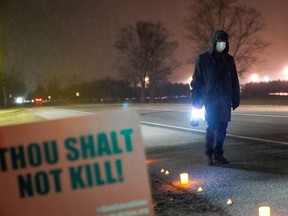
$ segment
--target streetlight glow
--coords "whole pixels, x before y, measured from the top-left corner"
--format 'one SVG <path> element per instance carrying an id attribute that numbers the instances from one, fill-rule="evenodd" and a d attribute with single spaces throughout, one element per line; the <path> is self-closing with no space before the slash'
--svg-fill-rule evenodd
<path id="1" fill-rule="evenodd" d="M 259 78 L 258 74 L 255 73 L 251 75 L 250 80 L 252 82 L 259 82 Z"/>
<path id="2" fill-rule="evenodd" d="M 145 77 L 145 82 L 148 83 L 149 81 L 149 77 Z"/>
<path id="3" fill-rule="evenodd" d="M 288 66 L 286 66 L 284 70 L 284 79 L 287 80 L 288 80 Z"/>
<path id="4" fill-rule="evenodd" d="M 267 76 L 266 75 L 263 79 L 264 82 L 269 82 L 270 80 L 271 79 Z"/>

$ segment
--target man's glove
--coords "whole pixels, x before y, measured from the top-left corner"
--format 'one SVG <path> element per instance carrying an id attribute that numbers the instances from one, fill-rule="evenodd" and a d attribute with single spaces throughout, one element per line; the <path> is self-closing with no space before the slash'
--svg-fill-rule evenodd
<path id="1" fill-rule="evenodd" d="M 233 104 L 232 107 L 233 111 L 234 110 L 240 105 L 238 104 Z"/>

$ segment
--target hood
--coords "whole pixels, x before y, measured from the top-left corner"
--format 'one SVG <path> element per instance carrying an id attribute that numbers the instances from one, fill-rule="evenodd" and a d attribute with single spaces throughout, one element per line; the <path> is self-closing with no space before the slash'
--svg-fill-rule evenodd
<path id="1" fill-rule="evenodd" d="M 218 30 L 214 32 L 211 39 L 211 51 L 212 53 L 215 49 L 216 44 L 217 40 L 222 40 L 226 42 L 226 47 L 224 51 L 221 53 L 227 54 L 229 51 L 229 38 L 228 33 L 227 33 L 223 30 Z"/>

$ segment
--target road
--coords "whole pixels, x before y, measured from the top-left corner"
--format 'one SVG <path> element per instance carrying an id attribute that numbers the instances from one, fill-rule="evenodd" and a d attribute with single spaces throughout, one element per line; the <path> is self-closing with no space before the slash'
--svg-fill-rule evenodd
<path id="1" fill-rule="evenodd" d="M 258 215 L 258 207 L 264 205 L 271 206 L 272 216 L 288 216 L 288 210 L 288 139 L 288 108 L 284 106 L 242 106 L 233 114 L 225 143 L 225 154 L 231 162 L 229 165 L 213 166 L 207 166 L 204 153 L 205 131 L 205 122 L 201 123 L 200 127 L 193 128 L 189 125 L 191 107 L 187 105 L 142 105 L 137 106 L 140 115 L 142 132 L 147 158 L 150 162 L 149 167 L 149 172 L 152 176 L 168 183 L 178 182 L 180 172 L 188 172 L 193 184 L 187 189 L 194 193 L 200 185 L 203 189 L 202 194 L 212 202 L 223 207 L 231 216 L 241 216 Z M 84 115 L 111 109 L 126 109 L 126 106 L 112 105 L 86 105 L 56 108 L 42 108 L 32 110 L 42 118 L 50 119 L 78 115 Z M 169 170 L 170 174 L 165 176 L 159 171 L 162 169 Z M 232 205 L 225 204 L 229 198 L 233 201 Z"/>

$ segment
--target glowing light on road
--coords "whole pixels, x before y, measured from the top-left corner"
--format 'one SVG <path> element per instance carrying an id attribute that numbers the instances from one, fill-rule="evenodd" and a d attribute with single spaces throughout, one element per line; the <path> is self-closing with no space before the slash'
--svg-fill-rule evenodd
<path id="1" fill-rule="evenodd" d="M 231 199 L 228 199 L 227 204 L 228 205 L 234 204 L 233 203 Z"/>
<path id="2" fill-rule="evenodd" d="M 270 216 L 270 207 L 268 206 L 263 206 L 259 208 L 259 216 Z"/>
<path id="3" fill-rule="evenodd" d="M 189 177 L 188 173 L 182 173 L 181 172 L 180 177 L 181 184 L 188 184 L 189 182 Z"/>
<path id="4" fill-rule="evenodd" d="M 201 188 L 200 186 L 197 190 L 197 192 L 200 192 L 198 193 L 203 192 L 202 186 Z"/>

